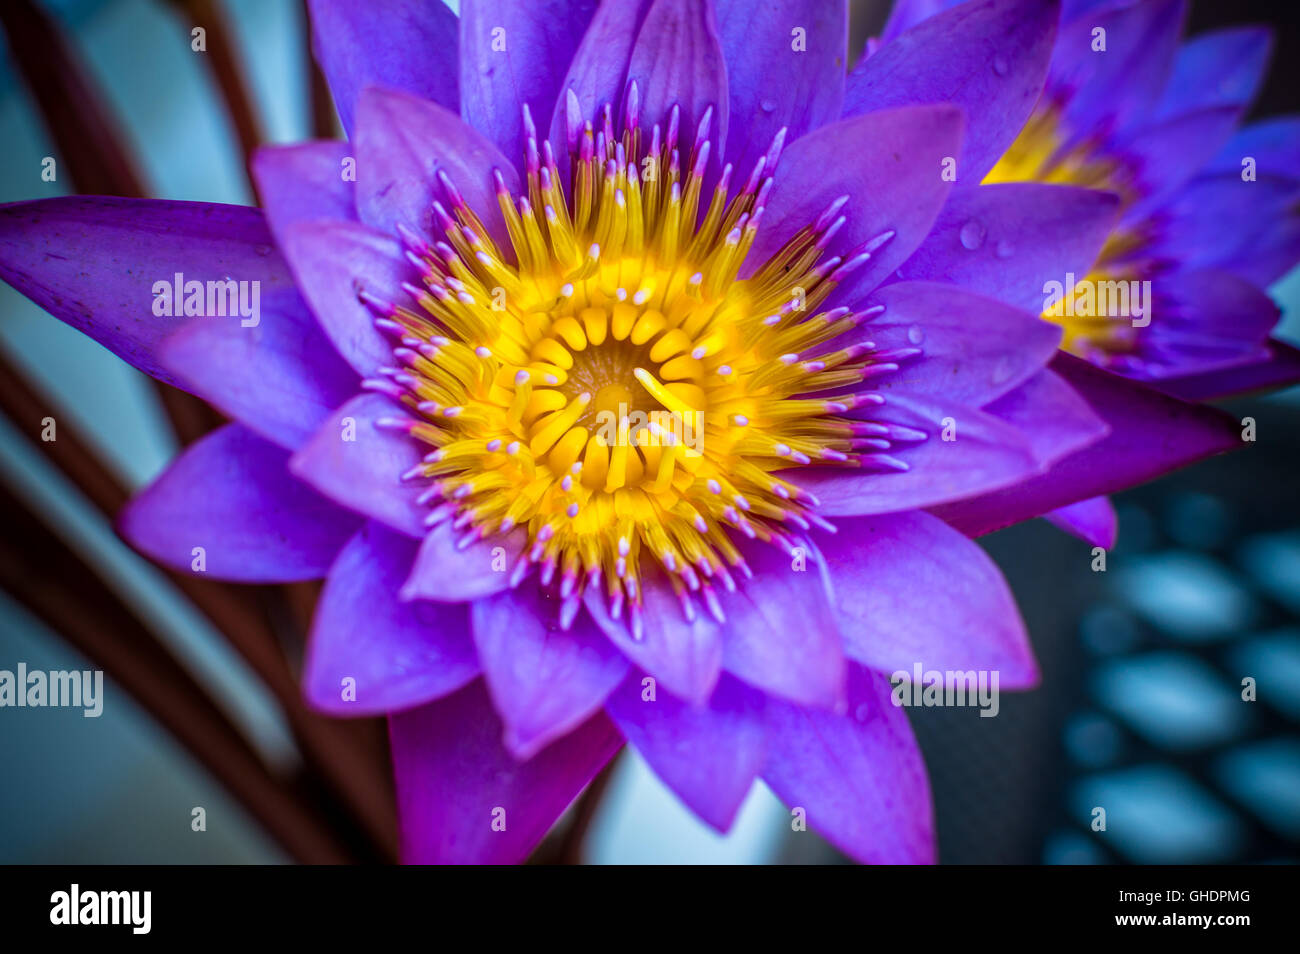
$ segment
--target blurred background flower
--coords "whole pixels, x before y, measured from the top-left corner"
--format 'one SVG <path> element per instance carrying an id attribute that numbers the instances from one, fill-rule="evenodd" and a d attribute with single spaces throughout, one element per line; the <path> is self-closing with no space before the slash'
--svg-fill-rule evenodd
<path id="1" fill-rule="evenodd" d="M 235 588 L 175 581 L 127 549 L 104 516 L 160 472 L 182 444 L 208 426 L 202 406 L 160 388 L 11 289 L 0 285 L 2 368 L 0 610 L 0 668 L 88 669 L 113 644 L 104 716 L 86 720 L 74 709 L 0 711 L 0 861 L 17 862 L 370 860 L 393 857 L 392 800 L 381 724 L 322 720 L 301 706 L 295 677 L 314 586 Z M 941 860 L 955 862 L 1183 862 L 1296 860 L 1300 852 L 1300 519 L 1294 500 L 1300 407 L 1294 391 L 1226 404 L 1232 414 L 1256 418 L 1259 440 L 1249 453 L 1225 456 L 1118 497 L 1121 535 L 1104 574 L 1092 572 L 1090 547 L 1037 521 L 983 539 L 1015 589 L 1043 669 L 1045 689 L 1005 696 L 996 720 L 964 708 L 909 711 L 932 774 Z M 253 145 L 334 134 L 334 115 L 308 57 L 305 15 L 299 0 L 9 0 L 0 17 L 8 43 L 0 63 L 0 202 L 90 191 L 253 204 L 244 158 Z M 838 855 L 810 832 L 791 832 L 785 808 L 759 783 L 726 838 L 700 824 L 628 751 L 607 778 L 598 811 L 581 819 L 587 861 L 837 861 Z M 1235 22 L 1272 22 L 1278 31 L 1275 59 L 1253 116 L 1295 111 L 1300 35 L 1267 3 L 1193 4 L 1191 32 Z M 854 2 L 852 50 L 881 30 L 889 3 Z M 1299 271 L 1270 289 L 1286 315 L 1279 336 L 1298 339 Z M 542 857 L 574 859 L 574 842 L 563 826 Z M 59 441 L 42 446 L 39 421 L 48 413 L 59 420 Z M 1239 702 L 1242 677 L 1259 680 L 1259 702 Z M 1108 806 L 1108 832 L 1087 827 L 1095 805 Z M 86 83 L 59 67 L 57 36 Z M 190 830 L 195 806 L 206 808 L 207 832 Z M 205 30 L 205 53 L 191 49 L 194 28 Z M 57 179 L 42 179 L 45 157 L 56 159 Z M 232 647 L 213 626 L 242 634 Z M 97 102 L 104 125 L 87 124 Z"/>

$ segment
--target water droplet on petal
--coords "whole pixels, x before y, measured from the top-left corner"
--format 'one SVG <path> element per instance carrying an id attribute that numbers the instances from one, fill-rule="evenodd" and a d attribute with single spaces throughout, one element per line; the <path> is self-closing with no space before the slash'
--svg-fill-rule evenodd
<path id="1" fill-rule="evenodd" d="M 1008 240 L 1004 239 L 998 241 L 995 247 L 995 254 L 997 258 L 1004 259 L 1010 258 L 1013 253 L 1013 248 L 1011 244 Z"/>
<path id="2" fill-rule="evenodd" d="M 760 109 L 765 113 L 771 113 L 776 109 L 776 105 L 772 100 L 764 99 L 760 103 Z"/>
<path id="3" fill-rule="evenodd" d="M 915 346 L 921 344 L 924 340 L 925 334 L 923 329 L 918 325 L 913 325 L 907 331 L 907 338 L 910 344 Z"/>
<path id="4" fill-rule="evenodd" d="M 995 73 L 1000 76 L 1005 76 L 1009 68 L 1006 59 L 999 55 L 994 57 L 992 65 Z"/>
<path id="5" fill-rule="evenodd" d="M 992 374 L 992 383 L 995 385 L 1001 385 L 1011 378 L 1013 370 L 1013 363 L 1009 358 L 1004 356 L 998 360 L 994 367 Z"/>
<path id="6" fill-rule="evenodd" d="M 962 246 L 969 250 L 977 250 L 984 244 L 988 231 L 982 223 L 972 219 L 966 222 L 960 230 L 959 236 Z"/>

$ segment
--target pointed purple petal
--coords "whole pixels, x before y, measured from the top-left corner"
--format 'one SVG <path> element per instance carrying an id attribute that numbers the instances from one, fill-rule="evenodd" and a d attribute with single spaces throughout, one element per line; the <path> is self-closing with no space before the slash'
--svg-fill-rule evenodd
<path id="1" fill-rule="evenodd" d="M 611 616 L 606 605 L 606 598 L 600 587 L 588 587 L 585 593 L 585 604 L 594 621 L 631 661 L 657 679 L 663 689 L 692 702 L 701 703 L 709 698 L 718 681 L 723 653 L 722 629 L 702 607 L 694 606 L 693 619 L 687 619 L 667 580 L 652 569 L 642 574 L 641 585 L 644 597 L 643 630 L 638 639 L 629 621 L 630 610 L 625 606 L 618 619 Z"/>
<path id="2" fill-rule="evenodd" d="M 847 656 L 882 673 L 911 672 L 918 662 L 923 669 L 997 672 L 1002 688 L 1023 688 L 1035 685 L 1040 675 L 1015 600 L 996 565 L 977 544 L 929 514 L 916 512 L 840 520 L 837 534 L 818 540 L 834 589 L 834 602 Z"/>
<path id="3" fill-rule="evenodd" d="M 642 122 L 648 127 L 657 122 L 666 127 L 672 106 L 680 106 L 683 139 L 689 141 L 708 108 L 713 107 L 712 138 L 715 157 L 725 155 L 729 117 L 729 104 L 727 71 L 718 35 L 712 0 L 655 0 L 640 29 L 628 65 L 628 80 L 638 82 L 640 89 Z"/>
<path id="4" fill-rule="evenodd" d="M 1102 496 L 1077 502 L 1047 513 L 1044 517 L 1055 526 L 1094 546 L 1110 549 L 1115 545 L 1118 532 L 1118 523 L 1115 508 L 1108 497 Z"/>
<path id="5" fill-rule="evenodd" d="M 888 452 L 908 465 L 908 470 L 901 472 L 822 467 L 785 471 L 779 475 L 814 494 L 819 499 L 818 513 L 832 517 L 904 511 L 968 497 L 1020 483 L 1041 471 L 1028 436 L 1017 427 L 987 412 L 935 397 L 891 391 L 883 408 L 871 415 L 873 420 L 923 433 L 925 440 L 898 444 Z M 945 433 L 956 439 L 943 440 Z"/>
<path id="6" fill-rule="evenodd" d="M 1101 440 L 1109 433 L 1109 427 L 1068 384 L 1051 371 L 1043 371 L 980 411 L 942 400 L 891 391 L 886 404 L 869 415 L 873 420 L 924 434 L 924 440 L 898 443 L 889 452 L 908 466 L 906 472 L 874 472 L 826 467 L 783 472 L 783 476 L 815 494 L 820 501 L 819 512 L 827 516 L 899 512 L 969 498 L 1026 481 L 1065 457 Z"/>
<path id="7" fill-rule="evenodd" d="M 606 715 L 602 712 L 525 763 L 516 761 L 501 745 L 502 726 L 481 680 L 424 707 L 389 717 L 403 861 L 410 863 L 462 864 L 475 863 L 508 864 L 522 862 L 579 793 L 619 749 L 623 741 Z"/>
<path id="8" fill-rule="evenodd" d="M 351 221 L 356 219 L 354 178 L 347 178 L 347 161 L 353 152 L 346 142 L 314 141 L 284 146 L 263 146 L 252 156 L 251 171 L 271 230 L 279 243 L 283 243 L 284 231 L 290 225 L 298 222 Z"/>
<path id="9" fill-rule="evenodd" d="M 934 16 L 896 38 L 860 64 L 848 78 L 844 107 L 845 117 L 908 104 L 953 103 L 963 108 L 968 118 L 968 132 L 957 167 L 958 180 L 978 184 L 1018 135 L 1042 91 L 1055 38 L 1059 4 L 1056 0 L 987 0 L 976 3 L 967 3 Z"/>
<path id="10" fill-rule="evenodd" d="M 309 441 L 289 461 L 290 472 L 339 505 L 376 520 L 411 537 L 422 538 L 426 531 L 424 522 L 431 508 L 416 501 L 425 487 L 401 480 L 402 475 L 422 460 L 423 446 L 401 432 L 376 426 L 378 420 L 407 418 L 405 412 L 386 397 L 369 392 L 356 396 L 330 414 Z"/>
<path id="11" fill-rule="evenodd" d="M 1058 375 L 1049 370 L 1040 372 L 1020 387 L 987 406 L 985 412 L 1019 429 L 1027 438 L 1032 453 L 1041 468 L 1045 469 L 1066 457 L 1102 440 L 1110 431 L 1109 425 L 1089 406 L 1085 400 Z"/>
<path id="12" fill-rule="evenodd" d="M 635 672 L 607 699 L 607 712 L 631 745 L 638 751 L 658 777 L 681 798 L 694 813 L 721 832 L 728 831 L 762 764 L 765 747 L 762 694 L 725 675 L 706 705 L 689 705 L 665 692 L 650 692 L 643 673 Z"/>
<path id="13" fill-rule="evenodd" d="M 584 612 L 579 614 L 568 631 L 561 628 L 558 618 L 558 602 L 543 595 L 539 587 L 528 583 L 473 602 L 471 611 L 473 638 L 493 702 L 505 725 L 503 744 L 517 758 L 526 760 L 585 721 L 603 705 L 607 696 L 628 672 L 628 662 Z"/>
<path id="14" fill-rule="evenodd" d="M 1253 100 L 1266 71 L 1273 46 L 1272 32 L 1268 28 L 1246 26 L 1203 32 L 1181 45 L 1162 98 L 1156 109 L 1155 118 L 1161 119 L 1200 109 L 1222 106 L 1247 106 Z"/>
<path id="15" fill-rule="evenodd" d="M 374 376 L 380 367 L 393 365 L 393 343 L 375 328 L 376 315 L 357 295 L 364 291 L 382 302 L 412 308 L 414 304 L 401 286 L 403 282 L 419 286 L 420 274 L 404 256 L 398 239 L 358 223 L 299 223 L 286 228 L 281 246 L 319 323 L 339 353 L 361 375 Z"/>
<path id="16" fill-rule="evenodd" d="M 1063 353 L 1054 360 L 1052 368 L 1089 402 L 1092 408 L 1112 428 L 1109 436 L 1059 462 L 1043 475 L 1012 488 L 936 508 L 932 512 L 970 536 L 980 535 L 1087 498 L 1111 493 L 1157 477 L 1208 456 L 1243 446 L 1240 424 L 1223 412 L 1178 401 L 1141 384 L 1106 372 Z"/>
<path id="17" fill-rule="evenodd" d="M 450 111 L 434 103 L 392 90 L 369 88 L 362 92 L 358 106 L 356 144 L 358 163 L 357 201 L 360 220 L 386 234 L 394 234 L 399 223 L 428 238 L 443 236 L 441 227 L 434 221 L 433 201 L 448 201 L 438 182 L 437 171 L 446 174 L 499 246 L 509 242 L 498 207 L 491 171 L 499 169 L 511 194 L 518 192 L 518 179 L 513 163 L 504 157 L 494 144 Z"/>
<path id="18" fill-rule="evenodd" d="M 1126 223 L 1140 223 L 1180 190 L 1220 149 L 1230 138 L 1241 117 L 1241 107 L 1227 106 L 1185 113 L 1158 124 L 1144 126 L 1140 131 L 1115 145 L 1115 151 L 1124 157 L 1133 170 L 1132 188 L 1140 198 L 1125 209 L 1122 219 Z"/>
<path id="19" fill-rule="evenodd" d="M 454 110 L 458 108 L 457 77 L 457 17 L 444 3 L 421 0 L 309 0 L 314 54 L 331 89 L 345 134 L 352 139 L 357 101 L 365 86 L 376 85 L 402 90 Z"/>
<path id="20" fill-rule="evenodd" d="M 1029 182 L 994 184 L 954 191 L 924 242 L 898 271 L 902 279 L 950 282 L 968 290 L 1038 313 L 1046 301 L 1045 282 L 1064 280 L 1066 273 L 1087 274 L 1118 220 L 1119 198 L 1111 193 L 1073 187 Z"/>
<path id="21" fill-rule="evenodd" d="M 1268 118 L 1249 125 L 1239 131 L 1220 152 L 1218 156 L 1201 171 L 1205 175 L 1226 174 L 1240 178 L 1243 157 L 1250 157 L 1255 160 L 1258 175 L 1300 179 L 1300 116 L 1291 115 Z"/>
<path id="22" fill-rule="evenodd" d="M 1265 343 L 1267 357 L 1258 361 L 1221 370 L 1163 379 L 1154 384 L 1162 391 L 1185 401 L 1210 401 L 1265 389 L 1272 389 L 1300 383 L 1300 350 L 1279 340 L 1272 339 Z"/>
<path id="23" fill-rule="evenodd" d="M 1281 311 L 1269 296 L 1242 278 L 1215 268 L 1173 273 L 1154 283 L 1153 320 L 1145 341 L 1139 339 L 1144 355 L 1151 362 L 1134 375 L 1156 378 L 1222 370 L 1259 361 L 1266 356 L 1268 335 L 1278 322 Z"/>
<path id="24" fill-rule="evenodd" d="M 358 532 L 339 554 L 331 568 L 315 612 L 303 670 L 304 694 L 315 708 L 339 716 L 376 715 L 411 708 L 456 691 L 478 675 L 479 667 L 471 637 L 468 609 L 463 605 L 400 601 L 397 594 L 416 552 L 417 543 L 372 522 Z"/>
<path id="25" fill-rule="evenodd" d="M 1261 173 L 1256 181 L 1243 180 L 1242 156 L 1237 157 L 1236 171 L 1197 178 L 1186 186 L 1160 212 L 1160 227 L 1154 234 L 1145 252 L 1155 258 L 1179 262 L 1182 268 L 1221 267 L 1226 261 L 1253 263 L 1263 256 L 1270 270 L 1263 280 L 1255 283 L 1265 288 L 1275 278 L 1288 271 L 1300 255 L 1300 245 L 1286 243 L 1288 225 L 1293 229 L 1300 218 L 1295 208 L 1300 195 L 1300 179 Z M 1279 249 L 1270 248 L 1282 238 Z"/>
<path id="26" fill-rule="evenodd" d="M 731 135 L 726 157 L 742 180 L 766 152 L 777 133 L 785 127 L 787 145 L 817 128 L 840 119 L 844 92 L 848 24 L 846 0 L 793 0 L 789 2 L 756 4 L 748 0 L 716 0 L 717 20 L 729 80 L 729 115 L 745 121 L 745 135 Z"/>
<path id="27" fill-rule="evenodd" d="M 1061 339 L 1061 327 L 1040 319 L 1037 312 L 1029 312 L 938 282 L 908 282 L 893 283 L 876 290 L 864 303 L 869 306 L 884 306 L 886 311 L 855 329 L 843 342 L 869 340 L 882 349 L 920 347 L 924 354 L 909 360 L 894 376 L 881 379 L 880 392 L 887 396 L 893 386 L 968 406 L 981 407 L 1014 389 L 1040 371 L 1056 352 Z"/>
<path id="28" fill-rule="evenodd" d="M 754 578 L 740 585 L 735 594 L 721 593 L 719 600 L 727 621 L 724 632 L 723 668 L 744 681 L 769 693 L 803 705 L 831 708 L 844 702 L 845 665 L 837 622 L 813 558 L 807 552 L 791 557 L 770 543 L 741 547 Z"/>
<path id="29" fill-rule="evenodd" d="M 770 699 L 767 706 L 768 750 L 762 777 L 789 808 L 803 810 L 808 825 L 847 854 L 862 862 L 878 864 L 932 864 L 936 859 L 932 801 L 924 764 L 905 713 L 891 702 L 889 682 L 884 677 L 853 667 L 850 680 L 850 712 L 845 715 L 807 709 Z"/>
<path id="30" fill-rule="evenodd" d="M 583 118 L 594 118 L 607 103 L 620 115 L 627 77 L 628 65 L 639 33 L 653 0 L 626 0 L 618 3 L 602 3 L 597 9 L 573 57 L 558 93 L 554 113 L 550 118 L 550 140 L 558 156 L 567 152 L 566 114 L 566 100 L 569 90 L 575 94 Z M 548 117 L 535 115 L 535 122 L 542 123 Z"/>
<path id="31" fill-rule="evenodd" d="M 191 392 L 270 440 L 290 450 L 297 448 L 329 417 L 331 410 L 356 391 L 359 381 L 323 336 L 297 292 L 288 288 L 261 299 L 259 325 L 245 328 L 238 318 L 180 318 L 188 323 L 161 344 L 156 360 Z"/>
<path id="32" fill-rule="evenodd" d="M 1219 258 L 1215 263 L 1218 267 L 1262 288 L 1266 288 L 1290 273 L 1300 259 L 1300 207 L 1292 207 L 1279 217 L 1265 222 L 1260 230 L 1248 241 L 1239 241 L 1234 251 Z"/>
<path id="33" fill-rule="evenodd" d="M 161 381 L 181 387 L 186 386 L 157 360 L 160 342 L 193 320 L 239 322 L 253 318 L 156 316 L 155 301 L 174 304 L 171 292 L 155 299 L 155 283 L 165 283 L 169 290 L 178 273 L 184 282 L 257 281 L 261 300 L 293 291 L 293 282 L 285 263 L 276 252 L 262 213 L 256 209 L 207 203 L 73 196 L 0 206 L 0 277 L 58 318 L 91 337 L 135 367 Z"/>
<path id="34" fill-rule="evenodd" d="M 337 553 L 360 526 L 361 520 L 331 503 L 291 476 L 287 468 L 288 454 L 236 423 L 220 428 L 188 447 L 153 484 L 136 496 L 119 515 L 118 528 L 123 537 L 158 562 L 188 572 L 200 572 L 217 579 L 245 582 L 282 582 L 315 579 L 324 576 Z M 197 569 L 201 555 L 205 569 Z"/>
<path id="35" fill-rule="evenodd" d="M 495 535 L 460 547 L 461 533 L 453 528 L 451 520 L 446 520 L 427 532 L 423 540 L 414 566 L 400 596 L 406 600 L 423 599 L 452 602 L 478 600 L 509 588 L 510 575 L 525 541 L 524 533 L 519 529 L 506 536 Z"/>
<path id="36" fill-rule="evenodd" d="M 1186 0 L 1150 0 L 1121 9 L 1102 10 L 1063 20 L 1050 67 L 1047 95 L 1054 100 L 1065 99 L 1063 114 L 1066 127 L 1080 139 L 1122 131 L 1148 117 L 1159 98 L 1174 64 L 1186 11 Z M 1104 53 L 1094 49 L 1095 30 L 1103 30 L 1106 46 Z"/>
<path id="37" fill-rule="evenodd" d="M 742 274 L 751 274 L 799 230 L 816 222 L 832 202 L 847 194 L 853 212 L 828 249 L 833 254 L 855 253 L 858 246 L 892 231 L 894 235 L 835 292 L 847 302 L 854 302 L 901 265 L 926 237 L 952 186 L 941 177 L 943 159 L 958 155 L 964 118 L 958 108 L 945 105 L 911 107 L 870 113 L 825 126 L 787 147 L 780 161 L 764 218 Z"/>
<path id="38" fill-rule="evenodd" d="M 461 114 L 467 123 L 486 135 L 513 163 L 522 164 L 525 147 L 522 107 L 529 106 L 534 122 L 545 124 L 553 114 L 560 85 L 597 6 L 596 0 L 500 0 L 494 3 L 469 3 L 461 10 L 459 35 Z"/>

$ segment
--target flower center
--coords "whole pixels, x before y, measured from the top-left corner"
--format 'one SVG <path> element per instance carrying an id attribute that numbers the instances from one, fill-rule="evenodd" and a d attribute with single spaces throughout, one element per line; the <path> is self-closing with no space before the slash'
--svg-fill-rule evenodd
<path id="1" fill-rule="evenodd" d="M 809 464 L 859 465 L 864 435 L 880 428 L 846 416 L 865 399 L 852 391 L 869 374 L 889 373 L 898 356 L 877 352 L 869 343 L 837 348 L 832 341 L 871 315 L 819 309 L 838 282 L 893 236 L 888 232 L 844 257 L 826 257 L 823 249 L 845 221 L 842 198 L 745 279 L 738 276 L 759 227 L 784 133 L 733 195 L 730 164 L 722 169 L 705 203 L 710 117 L 706 113 L 683 165 L 676 108 L 664 131 L 639 128 L 635 83 L 619 135 L 606 106 L 601 130 L 576 120 L 576 102 L 570 101 L 568 194 L 548 143 L 539 144 L 527 110 L 526 192 L 513 197 L 496 173 L 498 201 L 510 242 L 500 248 L 445 175 L 440 177 L 447 201 L 433 208 L 446 239 L 431 244 L 402 229 L 409 257 L 423 272 L 423 287 L 407 287 L 419 310 L 361 297 L 379 314 L 377 325 L 396 339 L 397 366 L 367 385 L 395 396 L 413 412 L 404 429 L 429 448 L 423 462 L 405 477 L 429 482 L 430 524 L 452 520 L 464 544 L 521 528 L 528 536 L 517 579 L 536 565 L 545 585 L 559 573 L 559 593 L 571 618 L 584 587 L 604 585 L 614 613 L 640 601 L 639 579 L 647 559 L 664 568 L 690 613 L 689 592 L 702 590 L 710 609 L 719 615 L 711 582 L 734 588 L 730 568 L 746 569 L 731 533 L 792 548 L 794 534 L 825 523 L 811 511 L 816 502 L 781 472 Z"/>

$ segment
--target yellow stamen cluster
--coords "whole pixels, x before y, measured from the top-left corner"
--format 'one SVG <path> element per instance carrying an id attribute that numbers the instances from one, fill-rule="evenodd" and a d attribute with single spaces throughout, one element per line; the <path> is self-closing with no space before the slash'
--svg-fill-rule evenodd
<path id="1" fill-rule="evenodd" d="M 430 245 L 404 229 L 408 256 L 423 271 L 423 287 L 407 287 L 419 310 L 368 300 L 393 338 L 398 364 L 369 385 L 393 395 L 412 412 L 406 431 L 431 449 L 406 479 L 427 480 L 431 523 L 453 520 L 463 544 L 522 527 L 528 540 L 516 573 L 537 565 L 546 585 L 560 572 L 559 594 L 573 610 L 584 588 L 604 583 L 612 608 L 638 604 L 643 560 L 664 567 L 679 595 L 700 590 L 716 615 L 711 580 L 733 588 L 729 567 L 746 568 L 730 532 L 782 545 L 815 522 L 812 497 L 776 472 L 807 464 L 857 464 L 862 424 L 843 417 L 860 399 L 851 390 L 866 376 L 898 367 L 865 345 L 836 349 L 831 342 L 863 318 L 845 308 L 817 311 L 841 277 L 890 237 L 888 233 L 844 259 L 824 256 L 825 244 L 844 222 L 840 200 L 745 279 L 738 277 L 759 226 L 782 136 L 743 187 L 730 195 L 728 165 L 706 196 L 709 115 L 704 117 L 685 166 L 678 148 L 676 109 L 663 136 L 637 128 L 634 85 L 628 117 L 617 136 L 607 107 L 602 128 L 571 125 L 567 196 L 550 150 L 529 125 L 525 195 L 512 196 L 497 172 L 499 207 L 508 241 L 503 248 L 444 176 L 447 203 L 434 206 L 445 239 Z"/>

